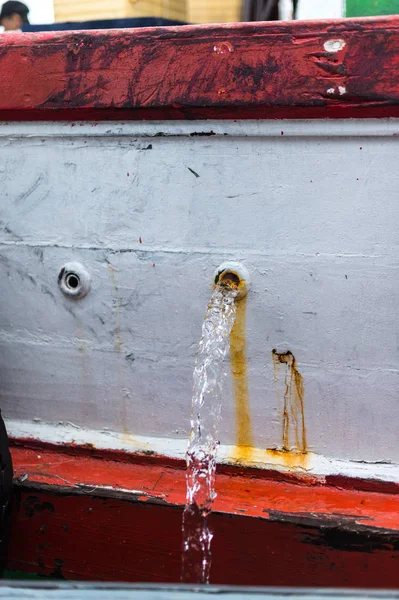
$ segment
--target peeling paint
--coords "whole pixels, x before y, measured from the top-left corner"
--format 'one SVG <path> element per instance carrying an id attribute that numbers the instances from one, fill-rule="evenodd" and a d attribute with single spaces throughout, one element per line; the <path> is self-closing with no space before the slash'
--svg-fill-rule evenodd
<path id="1" fill-rule="evenodd" d="M 324 49 L 328 52 L 336 53 L 337 52 L 341 50 L 346 46 L 346 42 L 342 39 L 330 39 L 332 40 L 327 40 L 324 44 Z"/>
<path id="2" fill-rule="evenodd" d="M 308 452 L 303 452 L 289 451 L 282 449 L 267 449 L 264 460 L 266 464 L 269 462 L 293 471 L 302 470 L 306 471 L 309 467 Z"/>
<path id="3" fill-rule="evenodd" d="M 99 451 L 103 457 L 117 454 L 117 460 L 127 460 L 151 456 L 154 460 L 161 456 L 163 463 L 168 460 L 182 461 L 181 465 L 185 464 L 184 458 L 187 446 L 186 438 L 165 438 L 145 437 L 140 435 L 130 436 L 120 433 L 82 428 L 78 430 L 67 425 L 63 427 L 48 423 L 34 423 L 18 419 L 6 421 L 7 429 L 10 436 L 18 446 L 24 445 L 34 448 L 40 448 L 44 445 L 68 447 L 73 453 L 92 451 L 89 444 L 95 439 L 95 451 Z M 375 462 L 340 460 L 332 459 L 309 451 L 305 453 L 288 453 L 281 450 L 258 448 L 252 448 L 247 458 L 237 458 L 237 447 L 221 444 L 218 449 L 218 464 L 248 466 L 261 469 L 295 472 L 324 481 L 328 478 L 336 478 L 340 481 L 349 478 L 361 485 L 366 482 L 369 490 L 372 482 L 377 486 L 396 486 L 399 482 L 399 465 L 388 462 Z M 26 473 L 25 463 L 21 470 L 15 469 L 16 478 Z"/>
<path id="4" fill-rule="evenodd" d="M 8 557 L 8 567 L 22 564 L 27 571 L 36 571 L 39 565 L 42 575 L 61 576 L 72 579 L 121 580 L 178 580 L 181 539 L 181 514 L 186 492 L 185 470 L 179 465 L 139 464 L 79 455 L 77 459 L 59 450 L 43 450 L 44 465 L 40 474 L 35 471 L 35 451 L 20 447 L 12 449 L 16 470 L 32 464 L 29 482 L 15 489 L 18 496 L 14 512 L 13 531 Z M 397 492 L 379 494 L 325 485 L 300 485 L 289 478 L 270 480 L 267 476 L 239 471 L 239 477 L 231 477 L 231 470 L 219 473 L 218 490 L 212 522 L 215 535 L 213 583 L 220 584 L 233 582 L 238 584 L 359 586 L 394 587 L 398 577 L 397 556 L 399 545 L 399 497 Z M 64 488 L 54 483 L 54 473 L 67 482 Z M 87 482 L 84 488 L 75 484 L 81 477 Z M 115 487 L 107 490 L 110 480 Z"/>
<path id="5" fill-rule="evenodd" d="M 344 86 L 338 86 L 335 88 L 331 88 L 327 89 L 327 93 L 331 95 L 338 94 L 342 96 L 343 95 L 347 93 L 346 87 Z"/>

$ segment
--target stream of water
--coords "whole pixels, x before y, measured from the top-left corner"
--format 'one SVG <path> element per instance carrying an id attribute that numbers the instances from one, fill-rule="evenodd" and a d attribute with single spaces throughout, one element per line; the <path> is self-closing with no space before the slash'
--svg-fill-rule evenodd
<path id="1" fill-rule="evenodd" d="M 211 543 L 213 535 L 209 527 L 208 520 L 216 495 L 215 488 L 216 456 L 218 443 L 218 426 L 221 414 L 223 374 L 223 363 L 230 346 L 230 334 L 234 324 L 236 313 L 235 299 L 238 291 L 226 286 L 218 285 L 215 289 L 205 315 L 194 374 L 191 421 L 191 430 L 186 457 L 187 465 L 187 488 L 186 505 L 183 516 L 183 536 L 182 581 L 188 583 L 209 583 L 211 564 Z"/>

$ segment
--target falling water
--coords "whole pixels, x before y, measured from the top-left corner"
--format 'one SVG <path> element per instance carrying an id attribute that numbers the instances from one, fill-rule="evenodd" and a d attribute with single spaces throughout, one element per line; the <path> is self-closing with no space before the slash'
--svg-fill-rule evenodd
<path id="1" fill-rule="evenodd" d="M 232 288 L 230 282 L 226 285 L 218 285 L 215 289 L 205 315 L 194 373 L 190 437 L 186 456 L 187 466 L 187 486 L 186 505 L 183 517 L 183 540 L 182 581 L 188 583 L 209 583 L 211 560 L 211 542 L 213 536 L 208 525 L 208 517 L 212 509 L 213 502 L 216 496 L 215 489 L 216 455 L 218 443 L 218 425 L 221 413 L 223 366 L 223 362 L 230 345 L 230 335 L 235 319 L 236 312 L 235 299 L 238 291 Z"/>

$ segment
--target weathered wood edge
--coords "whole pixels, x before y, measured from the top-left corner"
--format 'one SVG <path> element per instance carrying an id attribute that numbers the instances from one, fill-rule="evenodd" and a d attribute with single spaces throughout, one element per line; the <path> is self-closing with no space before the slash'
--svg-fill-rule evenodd
<path id="1" fill-rule="evenodd" d="M 269 118 L 376 117 L 399 116 L 399 17 L 393 17 L 329 21 L 214 25 L 127 30 L 11 34 L 0 39 L 0 67 L 3 74 L 0 92 L 0 120 L 60 119 L 120 119 Z"/>

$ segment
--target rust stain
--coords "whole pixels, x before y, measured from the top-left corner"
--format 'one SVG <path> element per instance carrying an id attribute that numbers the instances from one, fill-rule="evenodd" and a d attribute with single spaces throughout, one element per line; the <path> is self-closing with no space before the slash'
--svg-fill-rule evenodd
<path id="1" fill-rule="evenodd" d="M 120 334 L 120 303 L 119 290 L 115 275 L 115 271 L 111 265 L 108 265 L 108 270 L 110 274 L 115 293 L 115 298 L 114 302 L 115 310 L 115 351 L 120 355 L 123 344 L 123 341 Z M 119 369 L 117 369 L 118 386 L 121 391 L 121 421 L 124 437 L 126 442 L 130 442 L 133 441 L 127 425 L 127 410 L 126 395 L 121 383 L 121 378 Z"/>
<path id="2" fill-rule="evenodd" d="M 267 449 L 265 461 L 269 463 L 269 461 L 277 467 L 281 466 L 293 471 L 299 470 L 306 470 L 308 466 L 308 460 L 309 456 L 307 452 L 288 451 L 283 449 Z"/>
<path id="3" fill-rule="evenodd" d="M 245 280 L 240 277 L 234 270 L 228 269 L 217 274 L 214 281 L 214 286 L 218 285 L 226 287 L 231 289 L 235 289 L 244 297 L 247 286 Z M 238 312 L 238 305 L 237 306 L 237 314 Z"/>
<path id="4" fill-rule="evenodd" d="M 238 289 L 240 284 L 240 278 L 234 273 L 230 271 L 223 273 L 216 277 L 216 283 L 220 286 L 221 286 L 232 289 Z"/>
<path id="5" fill-rule="evenodd" d="M 91 384 L 89 356 L 87 342 L 84 335 L 84 328 L 80 316 L 75 314 L 76 318 L 76 337 L 78 350 L 80 354 L 79 364 L 80 380 L 82 399 L 87 407 L 92 401 L 92 388 Z"/>
<path id="6" fill-rule="evenodd" d="M 87 343 L 84 337 L 84 330 L 80 317 L 77 315 L 75 315 L 76 327 L 76 339 L 78 344 L 78 348 L 79 352 L 83 354 L 87 354 L 88 348 Z"/>
<path id="7" fill-rule="evenodd" d="M 115 292 L 115 308 L 116 318 L 115 337 L 116 341 L 115 346 L 116 352 L 120 353 L 122 348 L 123 342 L 121 338 L 120 331 L 120 304 L 119 291 L 115 276 L 114 268 L 110 265 L 108 265 L 108 270 L 111 276 L 111 277 Z"/>
<path id="8" fill-rule="evenodd" d="M 234 458 L 238 460 L 250 460 L 252 454 L 253 444 L 253 434 L 249 402 L 249 398 L 247 374 L 246 337 L 246 296 L 243 299 L 237 302 L 237 308 L 236 319 L 230 337 L 230 359 L 233 382 L 236 420 L 236 446 L 234 454 Z"/>
<path id="9" fill-rule="evenodd" d="M 279 353 L 274 349 L 272 353 L 275 382 L 276 384 L 280 365 L 285 365 L 285 383 L 284 400 L 282 410 L 282 446 L 279 450 L 275 451 L 285 455 L 293 451 L 295 453 L 307 453 L 307 445 L 306 430 L 304 408 L 304 387 L 302 375 L 298 371 L 295 357 L 290 351 L 283 353 Z"/>

